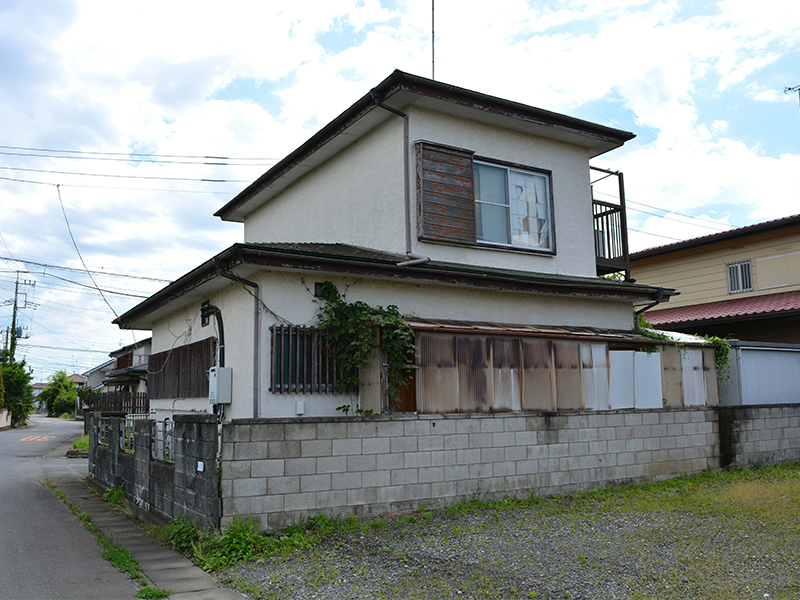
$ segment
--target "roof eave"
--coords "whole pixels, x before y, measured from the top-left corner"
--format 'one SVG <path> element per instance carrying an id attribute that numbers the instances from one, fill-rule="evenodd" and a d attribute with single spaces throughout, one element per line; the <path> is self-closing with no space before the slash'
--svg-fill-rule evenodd
<path id="1" fill-rule="evenodd" d="M 675 290 L 592 278 L 563 277 L 545 274 L 495 270 L 432 262 L 422 265 L 400 267 L 396 264 L 405 257 L 378 258 L 343 256 L 339 254 L 273 248 L 251 244 L 235 244 L 115 319 L 113 323 L 124 329 L 150 329 L 154 321 L 167 313 L 166 307 L 193 290 L 200 290 L 200 296 L 208 296 L 231 283 L 220 275 L 217 264 L 228 270 L 247 265 L 257 270 L 267 269 L 305 271 L 335 275 L 357 275 L 369 277 L 416 281 L 424 283 L 587 298 L 645 303 L 661 298 L 663 303 L 676 294 Z"/>
<path id="2" fill-rule="evenodd" d="M 300 146 L 262 175 L 214 214 L 223 220 L 239 222 L 269 198 L 259 199 L 271 187 L 306 162 L 312 156 L 378 108 L 372 95 L 372 91 L 383 102 L 392 106 L 392 96 L 403 91 L 514 119 L 586 138 L 590 157 L 593 158 L 620 146 L 636 136 L 632 133 L 585 121 L 557 113 L 412 75 L 397 70 Z M 366 132 L 392 116 L 386 111 L 378 110 L 369 124 L 364 123 Z M 303 172 L 295 174 L 293 181 L 303 175 L 316 165 L 310 165 Z M 358 136 L 349 136 L 343 143 L 343 147 L 353 142 Z M 331 155 L 342 148 L 330 147 Z M 406 103 L 400 102 L 392 108 L 402 108 Z"/>

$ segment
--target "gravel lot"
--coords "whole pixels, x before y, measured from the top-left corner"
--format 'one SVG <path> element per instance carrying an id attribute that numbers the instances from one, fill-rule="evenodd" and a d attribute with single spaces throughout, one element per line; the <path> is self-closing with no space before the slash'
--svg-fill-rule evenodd
<path id="1" fill-rule="evenodd" d="M 611 494 L 593 498 L 562 498 L 521 505 L 512 502 L 489 509 L 466 506 L 360 522 L 356 530 L 323 538 L 315 547 L 226 570 L 220 577 L 254 597 L 296 599 L 432 598 L 647 599 L 747 598 L 800 599 L 800 471 L 796 470 L 794 478 L 766 491 L 725 485 L 696 497 L 679 488 L 666 491 L 666 498 L 652 500 L 646 495 Z"/>

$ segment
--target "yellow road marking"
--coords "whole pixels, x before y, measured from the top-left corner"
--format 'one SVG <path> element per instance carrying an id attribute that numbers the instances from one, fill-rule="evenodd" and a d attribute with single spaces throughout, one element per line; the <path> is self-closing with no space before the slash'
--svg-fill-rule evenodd
<path id="1" fill-rule="evenodd" d="M 27 437 L 23 438 L 19 441 L 48 441 L 52 440 L 56 436 L 29 436 Z"/>

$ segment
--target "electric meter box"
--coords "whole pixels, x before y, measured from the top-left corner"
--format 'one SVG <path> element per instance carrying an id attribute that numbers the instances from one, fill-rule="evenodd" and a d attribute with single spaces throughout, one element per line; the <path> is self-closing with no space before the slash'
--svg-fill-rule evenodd
<path id="1" fill-rule="evenodd" d="M 232 367 L 211 367 L 208 372 L 209 386 L 209 400 L 210 404 L 227 404 L 231 403 L 232 393 Z"/>

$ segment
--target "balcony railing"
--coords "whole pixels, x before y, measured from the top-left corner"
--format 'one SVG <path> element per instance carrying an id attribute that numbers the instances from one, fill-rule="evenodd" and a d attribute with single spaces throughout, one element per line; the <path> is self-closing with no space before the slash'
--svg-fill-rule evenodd
<path id="1" fill-rule="evenodd" d="M 606 174 L 592 182 L 592 198 L 596 268 L 598 276 L 621 272 L 626 280 L 630 280 L 630 267 L 628 245 L 623 175 L 621 173 L 593 167 L 589 167 L 593 171 Z M 608 187 L 608 181 L 599 186 L 597 184 L 615 176 L 617 180 L 617 186 Z M 595 197 L 601 193 L 606 199 L 600 200 Z M 605 192 L 600 189 L 602 186 L 610 191 Z"/>

